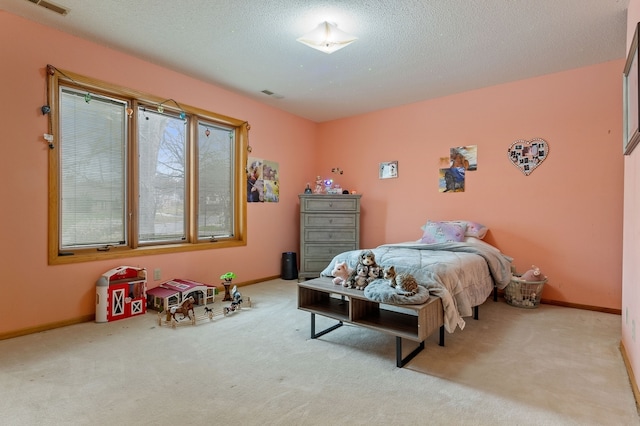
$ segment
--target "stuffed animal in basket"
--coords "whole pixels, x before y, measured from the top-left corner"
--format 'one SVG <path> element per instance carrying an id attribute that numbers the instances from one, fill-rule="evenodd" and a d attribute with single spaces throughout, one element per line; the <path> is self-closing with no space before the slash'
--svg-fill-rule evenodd
<path id="1" fill-rule="evenodd" d="M 366 281 L 365 286 L 374 279 L 380 277 L 380 269 L 376 262 L 374 253 L 370 250 L 362 250 L 358 256 L 358 262 L 355 269 L 351 273 L 343 285 L 346 287 L 364 289 L 364 286 L 356 285 L 356 281 L 360 281 L 362 284 L 362 276 L 366 277 Z M 378 271 L 375 278 L 369 275 L 369 270 Z M 364 275 L 358 275 L 359 269 Z M 359 266 L 363 266 L 363 268 L 358 268 Z"/>
<path id="2" fill-rule="evenodd" d="M 514 278 L 508 286 L 505 292 L 505 297 L 508 303 L 516 306 L 529 308 L 536 307 L 540 300 L 542 288 L 547 278 L 546 276 L 542 274 L 539 267 L 532 265 L 531 269 L 519 276 L 515 274 Z"/>
<path id="3" fill-rule="evenodd" d="M 336 262 L 331 274 L 334 278 L 333 278 L 332 282 L 337 285 L 343 285 L 353 271 L 351 268 L 349 268 L 346 262 Z"/>
<path id="4" fill-rule="evenodd" d="M 543 281 L 547 278 L 541 272 L 539 267 L 532 265 L 532 268 L 527 271 L 523 274 L 521 275 L 520 279 L 526 281 Z"/>

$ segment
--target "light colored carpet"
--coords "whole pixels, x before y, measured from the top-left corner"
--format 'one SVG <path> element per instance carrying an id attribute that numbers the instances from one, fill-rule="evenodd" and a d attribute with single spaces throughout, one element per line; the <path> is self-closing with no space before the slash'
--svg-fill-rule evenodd
<path id="1" fill-rule="evenodd" d="M 481 305 L 479 322 L 467 317 L 465 330 L 446 335 L 446 347 L 437 346 L 437 333 L 427 340 L 425 349 L 402 370 L 395 366 L 395 337 L 348 325 L 315 340 L 310 339 L 310 314 L 297 309 L 297 281 L 275 280 L 240 288 L 244 297 L 251 297 L 252 307 L 193 326 L 159 327 L 155 313 L 105 324 L 87 323 L 0 341 L 0 425 L 226 425 L 416 425 L 640 425 L 634 399 L 619 349 L 621 318 L 615 315 L 544 305 L 532 310 L 511 307 L 502 300 Z M 318 330 L 333 323 L 318 316 Z M 413 348 L 413 342 L 405 342 L 405 352 Z"/>

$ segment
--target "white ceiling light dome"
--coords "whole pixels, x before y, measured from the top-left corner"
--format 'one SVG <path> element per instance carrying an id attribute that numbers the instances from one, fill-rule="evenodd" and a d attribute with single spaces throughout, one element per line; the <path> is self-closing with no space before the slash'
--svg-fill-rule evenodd
<path id="1" fill-rule="evenodd" d="M 297 41 L 298 41 L 314 49 L 330 54 L 345 47 L 355 41 L 358 38 L 339 29 L 336 24 L 325 21 L 317 26 L 314 30 L 298 38 Z"/>

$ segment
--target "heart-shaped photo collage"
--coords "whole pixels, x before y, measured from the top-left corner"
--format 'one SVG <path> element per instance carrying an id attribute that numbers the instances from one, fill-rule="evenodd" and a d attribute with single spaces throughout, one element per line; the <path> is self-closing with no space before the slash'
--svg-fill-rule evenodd
<path id="1" fill-rule="evenodd" d="M 540 166 L 544 160 L 549 156 L 549 145 L 545 140 L 538 138 L 534 138 L 530 140 L 517 140 L 511 144 L 508 150 L 508 156 L 513 165 L 522 171 L 527 176 Z"/>

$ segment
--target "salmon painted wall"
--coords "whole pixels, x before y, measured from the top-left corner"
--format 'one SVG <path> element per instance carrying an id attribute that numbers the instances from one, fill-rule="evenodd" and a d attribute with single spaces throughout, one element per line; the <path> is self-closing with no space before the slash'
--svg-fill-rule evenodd
<path id="1" fill-rule="evenodd" d="M 0 46 L 2 84 L 3 150 L 0 167 L 5 184 L 0 188 L 3 243 L 0 247 L 1 284 L 7 305 L 0 326 L 0 336 L 94 314 L 95 280 L 105 271 L 121 264 L 162 269 L 162 278 L 181 277 L 216 283 L 220 273 L 235 270 L 239 283 L 279 275 L 281 252 L 298 249 L 298 192 L 318 174 L 336 179 L 342 186 L 362 193 L 362 247 L 372 247 L 381 243 L 419 239 L 424 221 L 458 218 L 480 221 L 491 228 L 486 239 L 514 258 L 519 271 L 538 263 L 549 277 L 543 298 L 573 303 L 621 309 L 622 185 L 620 72 L 623 60 L 508 84 L 318 125 L 161 67 L 0 11 L 0 38 L 14 41 Z M 248 247 L 133 258 L 126 260 L 47 266 L 47 149 L 41 135 L 46 132 L 46 120 L 38 110 L 45 100 L 44 66 L 48 63 L 61 68 L 248 121 L 251 125 L 252 155 L 279 162 L 282 179 L 280 204 L 248 204 Z M 478 145 L 478 171 L 468 172 L 466 193 L 440 194 L 437 187 L 439 157 L 447 156 L 450 146 Z M 515 139 L 542 137 L 551 145 L 549 159 L 527 178 L 507 161 L 506 149 Z M 378 162 L 399 160 L 399 179 L 378 180 Z M 344 175 L 332 175 L 331 167 L 342 167 Z"/>
<path id="2" fill-rule="evenodd" d="M 186 278 L 219 284 L 218 276 L 230 270 L 236 272 L 239 283 L 280 275 L 281 252 L 297 250 L 298 228 L 297 198 L 301 183 L 307 181 L 305 158 L 312 159 L 316 144 L 317 124 L 133 57 L 0 11 L 0 58 L 0 80 L 2 85 L 0 111 L 2 126 L 0 169 L 3 183 L 0 187 L 2 239 L 0 246 L 1 288 L 5 302 L 0 323 L 0 336 L 92 315 L 95 311 L 95 282 L 103 272 L 121 265 L 146 267 L 150 272 L 160 267 L 163 279 Z M 42 136 L 47 132 L 47 122 L 38 109 L 45 103 L 45 66 L 49 63 L 57 67 L 154 95 L 175 99 L 179 102 L 247 121 L 251 124 L 250 139 L 254 156 L 279 162 L 281 177 L 281 201 L 277 203 L 249 203 L 248 208 L 248 243 L 247 247 L 192 252 L 179 254 L 137 257 L 126 260 L 94 262 L 70 265 L 48 266 L 47 261 L 47 149 Z M 150 278 L 149 288 L 161 283 Z"/>
<path id="3" fill-rule="evenodd" d="M 523 272 L 533 264 L 540 266 L 550 279 L 543 293 L 544 299 L 615 309 L 621 308 L 623 160 L 621 153 L 621 73 L 624 61 L 618 60 L 597 65 L 469 92 L 321 124 L 319 129 L 320 157 L 317 170 L 325 176 L 332 176 L 344 187 L 362 194 L 361 246 L 373 247 L 383 243 L 415 240 L 421 237 L 420 227 L 428 220 L 466 219 L 480 222 L 491 228 L 486 240 L 514 258 L 518 271 Z M 478 145 L 478 170 L 466 173 L 466 190 L 462 193 L 439 193 L 438 188 L 439 158 L 448 156 L 449 148 L 464 145 Z M 514 140 L 544 138 L 550 145 L 549 157 L 527 177 L 507 159 L 507 149 Z M 378 179 L 379 162 L 398 160 L 398 179 Z M 339 177 L 330 173 L 332 167 L 340 167 L 345 173 Z"/>
<path id="4" fill-rule="evenodd" d="M 640 376 L 640 337 L 637 333 L 637 326 L 640 326 L 640 224 L 640 164 L 640 148 L 636 148 L 630 155 L 624 157 L 624 207 L 623 275 L 622 296 L 622 342 L 634 375 L 636 386 Z M 640 19 L 640 0 L 631 0 L 627 13 L 627 51 L 631 43 L 636 26 Z"/>

